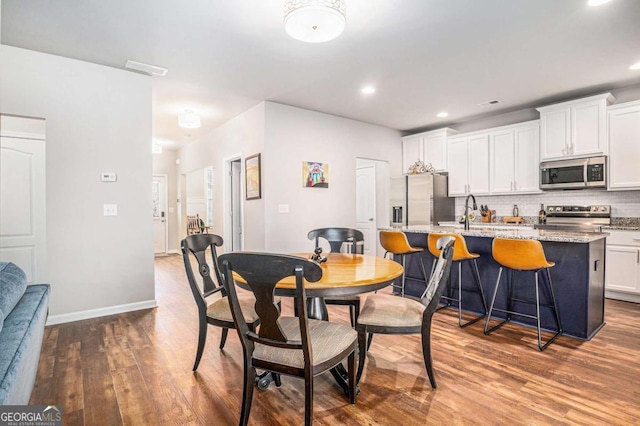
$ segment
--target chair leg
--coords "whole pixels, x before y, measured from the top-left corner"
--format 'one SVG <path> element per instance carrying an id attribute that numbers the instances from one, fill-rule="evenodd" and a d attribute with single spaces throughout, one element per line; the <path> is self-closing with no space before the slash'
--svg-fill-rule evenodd
<path id="1" fill-rule="evenodd" d="M 358 339 L 359 357 L 358 372 L 357 370 L 356 382 L 359 383 L 362 375 L 366 358 L 368 346 L 367 345 L 367 334 L 366 330 L 358 330 Z"/>
<path id="2" fill-rule="evenodd" d="M 305 373 L 305 426 L 311 426 L 313 421 L 313 375 L 308 367 Z"/>
<path id="3" fill-rule="evenodd" d="M 406 276 L 406 272 L 405 261 L 406 257 L 405 255 L 401 255 L 402 259 L 403 272 L 401 282 L 401 296 L 404 297 L 405 286 Z"/>
<path id="4" fill-rule="evenodd" d="M 245 354 L 245 361 L 243 389 L 243 396 L 240 420 L 240 426 L 246 426 L 248 422 L 251 409 L 254 385 L 255 381 L 256 373 L 255 368 L 250 366 L 250 360 L 246 358 Z"/>
<path id="5" fill-rule="evenodd" d="M 201 316 L 199 319 L 199 331 L 198 344 L 196 356 L 193 368 L 193 371 L 196 371 L 198 367 L 200 362 L 206 342 L 207 333 L 207 329 L 208 325 L 205 318 Z"/>
<path id="6" fill-rule="evenodd" d="M 353 305 L 349 305 L 349 310 L 351 327 L 354 328 L 356 324 L 356 317 L 355 310 L 354 312 L 355 306 Z"/>
<path id="7" fill-rule="evenodd" d="M 485 314 L 486 316 L 487 310 L 487 305 L 485 296 L 482 284 L 476 259 L 473 259 L 474 268 L 475 272 L 476 282 L 478 286 L 482 300 L 483 305 Z"/>
<path id="8" fill-rule="evenodd" d="M 485 324 L 484 333 L 486 335 L 490 334 L 493 331 L 501 326 L 505 321 L 502 322 L 495 327 L 489 328 L 492 312 L 494 307 L 497 294 L 500 283 L 501 277 L 503 270 L 500 266 L 499 272 L 490 307 L 487 315 Z"/>
<path id="9" fill-rule="evenodd" d="M 348 356 L 348 371 L 349 393 L 350 404 L 355 404 L 356 400 L 356 370 L 355 359 L 356 355 L 355 350 Z"/>
<path id="10" fill-rule="evenodd" d="M 555 295 L 550 274 L 549 268 L 546 268 L 547 278 L 553 305 L 554 311 L 559 333 L 562 334 L 562 328 L 559 313 L 557 306 Z"/>
<path id="11" fill-rule="evenodd" d="M 222 328 L 221 339 L 219 348 L 222 350 L 224 348 L 226 341 L 228 333 L 228 328 L 224 327 L 226 328 Z"/>
<path id="12" fill-rule="evenodd" d="M 422 335 L 422 343 L 423 357 L 425 365 L 430 382 L 433 389 L 437 388 L 434 371 L 433 371 L 431 351 L 430 333 L 431 331 L 431 316 L 429 318 L 423 321 L 421 333 Z"/>
<path id="13" fill-rule="evenodd" d="M 543 346 L 542 342 L 540 320 L 539 286 L 538 271 L 535 272 L 536 292 L 537 327 L 538 335 L 538 347 L 540 351 L 545 350 L 551 343 L 557 339 L 562 332 L 560 321 L 551 280 L 549 271 L 547 268 L 547 275 L 550 292 L 552 299 L 552 307 L 554 311 L 555 317 L 558 326 L 558 330 Z"/>
<path id="14" fill-rule="evenodd" d="M 366 350 L 368 351 L 371 345 L 373 337 L 373 333 L 369 333 L 367 343 Z"/>
<path id="15" fill-rule="evenodd" d="M 281 385 L 281 377 L 279 373 L 272 372 L 271 375 L 272 375 L 272 379 L 277 387 L 280 387 Z"/>

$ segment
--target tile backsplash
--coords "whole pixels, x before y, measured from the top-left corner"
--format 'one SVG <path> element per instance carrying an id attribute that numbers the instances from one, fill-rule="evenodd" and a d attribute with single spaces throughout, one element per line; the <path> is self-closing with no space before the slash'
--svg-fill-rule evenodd
<path id="1" fill-rule="evenodd" d="M 611 205 L 613 218 L 622 217 L 640 217 L 640 191 L 615 191 L 593 190 L 575 190 L 571 191 L 548 191 L 538 194 L 499 195 L 485 196 L 476 196 L 477 204 L 487 204 L 489 208 L 496 211 L 497 216 L 511 216 L 514 204 L 518 205 L 520 216 L 537 216 L 540 209 L 540 204 L 544 204 L 546 209 L 548 205 Z M 456 215 L 462 216 L 464 209 L 465 197 L 456 197 Z"/>

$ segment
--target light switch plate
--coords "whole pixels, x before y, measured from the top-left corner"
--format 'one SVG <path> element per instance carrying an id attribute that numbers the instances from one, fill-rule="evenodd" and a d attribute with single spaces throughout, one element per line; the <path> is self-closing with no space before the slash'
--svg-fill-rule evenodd
<path id="1" fill-rule="evenodd" d="M 279 204 L 278 207 L 278 212 L 281 213 L 289 213 L 289 205 L 287 204 Z"/>
<path id="2" fill-rule="evenodd" d="M 103 207 L 103 215 L 106 216 L 117 216 L 117 204 L 104 204 Z"/>
<path id="3" fill-rule="evenodd" d="M 116 182 L 117 180 L 117 174 L 114 172 L 102 172 L 101 175 L 101 181 L 104 182 Z"/>

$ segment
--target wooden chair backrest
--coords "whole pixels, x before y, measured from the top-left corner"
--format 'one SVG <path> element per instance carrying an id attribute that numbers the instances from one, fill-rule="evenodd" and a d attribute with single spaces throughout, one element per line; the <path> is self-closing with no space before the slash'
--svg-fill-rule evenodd
<path id="1" fill-rule="evenodd" d="M 187 215 L 187 235 L 190 235 L 197 234 L 201 233 L 201 224 L 200 220 L 199 215 Z"/>
<path id="2" fill-rule="evenodd" d="M 308 234 L 308 240 L 315 240 L 315 247 L 319 247 L 319 238 L 323 238 L 328 241 L 331 248 L 332 253 L 340 252 L 344 242 L 352 242 L 352 248 L 351 253 L 357 253 L 362 254 L 364 250 L 363 244 L 358 245 L 357 242 L 364 242 L 364 234 L 359 230 L 348 228 L 321 228 L 312 230 Z"/>
<path id="3" fill-rule="evenodd" d="M 452 260 L 454 249 L 455 238 L 451 236 L 442 236 L 437 242 L 437 247 L 440 251 L 436 266 L 421 300 L 426 307 L 423 315 L 433 315 L 444 292 L 448 281 L 452 264 Z"/>
<path id="4" fill-rule="evenodd" d="M 316 263 L 306 259 L 292 256 L 264 253 L 236 252 L 220 255 L 220 260 L 226 279 L 224 283 L 229 299 L 233 317 L 244 346 L 252 351 L 254 341 L 271 346 L 304 350 L 305 359 L 312 359 L 307 316 L 306 299 L 303 278 L 309 282 L 316 282 L 322 278 L 322 268 Z M 274 300 L 274 292 L 277 283 L 288 276 L 296 276 L 296 300 L 300 325 L 301 341 L 293 341 L 289 339 L 278 322 L 281 313 L 278 305 Z M 255 310 L 260 319 L 259 334 L 250 331 L 242 313 L 235 288 L 234 273 L 238 274 L 246 283 L 256 297 Z"/>
<path id="5" fill-rule="evenodd" d="M 223 238 L 214 234 L 194 234 L 187 237 L 181 241 L 181 249 L 187 278 L 198 307 L 206 311 L 206 302 L 205 298 L 214 293 L 221 291 L 223 295 L 226 295 L 223 285 L 223 279 L 219 265 L 216 248 L 223 245 Z M 202 279 L 202 291 L 199 286 L 192 267 L 190 256 L 193 256 L 197 260 L 198 266 L 198 272 Z M 209 261 L 207 258 L 207 251 L 209 251 Z M 212 269 L 215 282 L 212 276 Z"/>

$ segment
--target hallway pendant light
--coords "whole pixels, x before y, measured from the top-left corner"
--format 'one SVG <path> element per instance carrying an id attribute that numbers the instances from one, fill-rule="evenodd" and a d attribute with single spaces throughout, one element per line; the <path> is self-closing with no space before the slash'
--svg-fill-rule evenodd
<path id="1" fill-rule="evenodd" d="M 185 128 L 193 129 L 194 128 L 200 128 L 201 124 L 200 116 L 194 113 L 194 111 L 190 109 L 186 109 L 184 113 L 178 116 L 178 123 L 180 127 Z"/>
<path id="2" fill-rule="evenodd" d="M 284 4 L 284 19 L 285 29 L 288 34 L 294 38 L 301 41 L 315 43 L 329 41 L 339 36 L 344 30 L 346 23 L 346 13 L 345 0 L 286 0 Z"/>

